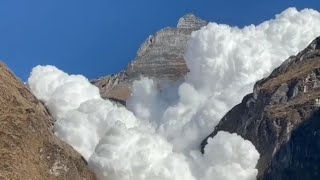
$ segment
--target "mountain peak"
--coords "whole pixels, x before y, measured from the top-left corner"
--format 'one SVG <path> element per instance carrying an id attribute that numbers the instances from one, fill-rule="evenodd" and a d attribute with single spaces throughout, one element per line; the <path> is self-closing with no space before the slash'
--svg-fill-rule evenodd
<path id="1" fill-rule="evenodd" d="M 169 83 L 172 82 L 176 82 L 182 78 L 189 71 L 184 60 L 184 52 L 192 32 L 199 29 L 207 24 L 207 22 L 197 17 L 193 14 L 187 14 L 179 19 L 177 28 L 165 28 L 148 37 L 138 50 L 136 58 L 129 64 L 127 68 L 117 75 L 104 77 L 91 82 L 99 87 L 102 97 L 110 99 L 124 104 L 130 95 L 133 81 L 138 79 L 142 76 L 156 79 L 157 82 L 164 81 Z"/>
<path id="2" fill-rule="evenodd" d="M 189 13 L 185 15 L 180 18 L 177 25 L 177 28 L 195 29 L 199 29 L 199 28 L 204 26 L 208 23 L 207 22 L 203 20 L 191 13 Z"/>

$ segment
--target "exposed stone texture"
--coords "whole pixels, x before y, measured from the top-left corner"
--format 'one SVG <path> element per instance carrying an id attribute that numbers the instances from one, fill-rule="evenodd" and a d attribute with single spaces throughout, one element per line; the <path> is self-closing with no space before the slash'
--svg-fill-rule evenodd
<path id="1" fill-rule="evenodd" d="M 86 163 L 78 153 L 70 146 L 58 139 L 51 131 L 53 120 L 41 102 L 30 92 L 28 88 L 11 73 L 4 64 L 0 63 L 0 158 L 0 180 L 87 180 L 91 180 L 95 179 L 94 175 L 88 170 Z"/>
<path id="2" fill-rule="evenodd" d="M 259 172 L 258 179 L 275 180 L 283 180 L 320 179 L 320 112 L 319 108 L 320 104 L 320 38 L 317 38 L 303 51 L 296 56 L 292 56 L 279 67 L 272 72 L 270 76 L 257 82 L 254 88 L 253 93 L 246 96 L 241 103 L 236 106 L 224 116 L 210 137 L 214 136 L 219 131 L 235 132 L 244 138 L 249 140 L 255 145 L 261 156 L 257 166 Z M 207 141 L 205 139 L 200 147 L 203 149 Z"/>
<path id="3" fill-rule="evenodd" d="M 188 14 L 184 16 L 179 19 L 177 26 L 177 28 L 195 29 L 199 29 L 207 24 L 207 22 L 203 20 L 202 20 L 194 15 L 195 14 Z"/>
<path id="4" fill-rule="evenodd" d="M 183 55 L 189 38 L 192 32 L 207 24 L 206 22 L 196 17 L 192 14 L 185 15 L 179 20 L 177 28 L 166 28 L 159 31 L 153 36 L 149 36 L 139 49 L 136 59 L 129 64 L 125 71 L 112 76 L 108 76 L 92 81 L 92 83 L 99 87 L 102 97 L 124 102 L 128 97 L 130 95 L 132 82 L 138 79 L 142 76 L 153 78 L 159 81 L 163 81 L 174 82 L 181 78 L 188 72 Z"/>

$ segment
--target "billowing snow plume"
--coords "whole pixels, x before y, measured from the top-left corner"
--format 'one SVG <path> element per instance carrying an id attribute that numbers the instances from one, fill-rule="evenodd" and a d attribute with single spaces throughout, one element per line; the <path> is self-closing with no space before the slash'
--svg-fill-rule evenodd
<path id="1" fill-rule="evenodd" d="M 252 143 L 235 134 L 220 132 L 213 138 L 209 138 L 203 154 L 199 151 L 200 143 L 214 128 L 225 113 L 240 101 L 243 96 L 252 91 L 253 83 L 262 77 L 267 75 L 286 58 L 297 53 L 305 47 L 320 33 L 320 14 L 313 10 L 305 10 L 298 12 L 295 8 L 290 8 L 279 15 L 273 20 L 267 21 L 257 26 L 252 25 L 242 28 L 233 27 L 211 23 L 194 33 L 189 42 L 185 58 L 190 71 L 181 85 L 176 87 L 169 87 L 158 91 L 156 83 L 148 78 L 143 78 L 139 81 L 134 82 L 132 95 L 128 102 L 128 110 L 100 97 L 98 89 L 92 85 L 85 77 L 78 75 L 69 75 L 52 66 L 38 66 L 33 69 L 28 82 L 33 93 L 46 104 L 53 117 L 57 119 L 54 129 L 56 135 L 73 146 L 77 150 L 89 161 L 89 165 L 96 173 L 100 179 L 119 180 L 254 180 L 257 174 L 255 167 L 259 158 L 259 154 Z"/>
<path id="2" fill-rule="evenodd" d="M 239 103 L 244 96 L 252 91 L 254 83 L 258 80 L 268 75 L 274 68 L 278 66 L 286 59 L 302 50 L 314 39 L 320 35 L 320 15 L 317 11 L 306 9 L 299 12 L 294 8 L 289 8 L 277 16 L 272 20 L 266 21 L 257 26 L 251 25 L 241 29 L 237 27 L 231 27 L 227 25 L 211 23 L 204 27 L 200 30 L 192 33 L 192 37 L 189 41 L 185 58 L 190 72 L 187 74 L 185 82 L 176 90 L 179 96 L 177 101 L 171 102 L 162 97 L 169 93 L 164 90 L 157 94 L 155 92 L 146 94 L 147 99 L 152 99 L 159 98 L 151 102 L 161 102 L 163 103 L 153 104 L 140 98 L 134 97 L 142 91 L 133 90 L 133 97 L 136 101 L 129 103 L 128 108 L 132 110 L 137 117 L 144 118 L 138 110 L 150 113 L 147 118 L 151 120 L 156 120 L 162 123 L 157 127 L 157 131 L 164 135 L 174 146 L 174 150 L 179 151 L 188 151 L 191 149 L 198 149 L 201 142 L 206 136 L 212 132 L 214 128 L 226 112 Z M 157 109 L 161 109 L 161 115 Z M 148 84 L 144 86 L 148 89 Z M 139 90 L 143 87 L 138 86 Z"/>
<path id="3" fill-rule="evenodd" d="M 259 158 L 259 154 L 251 143 L 243 139 L 238 135 L 225 132 L 221 132 L 214 138 L 210 140 L 203 156 L 199 151 L 179 152 L 173 150 L 175 145 L 169 142 L 166 136 L 164 136 L 156 130 L 157 126 L 161 125 L 161 122 L 151 123 L 153 120 L 142 119 L 138 119 L 129 111 L 110 102 L 99 97 L 99 93 L 96 87 L 90 84 L 88 80 L 82 76 L 69 75 L 52 66 L 37 66 L 32 71 L 29 81 L 30 87 L 37 97 L 44 101 L 46 105 L 57 120 L 54 127 L 55 134 L 62 139 L 70 144 L 84 156 L 89 162 L 90 167 L 94 170 L 100 179 L 117 180 L 187 180 L 210 179 L 214 177 L 222 179 L 247 179 L 254 178 L 257 173 L 255 166 Z M 135 87 L 146 87 L 140 91 L 156 98 L 160 98 L 153 87 L 153 81 L 145 78 L 140 82 L 136 82 Z M 145 100 L 144 103 L 150 104 L 150 107 L 156 105 L 155 98 L 149 101 Z M 141 108 L 141 115 L 150 118 L 150 113 L 145 112 Z M 227 169 L 237 171 L 233 174 L 226 173 Z M 156 94 L 151 94 L 153 90 Z"/>
<path id="4" fill-rule="evenodd" d="M 50 112 L 57 120 L 54 127 L 55 133 L 56 135 L 70 144 L 77 150 L 87 159 L 92 155 L 96 146 L 107 131 L 116 123 L 120 122 L 125 123 L 128 128 L 138 125 L 134 115 L 123 107 L 118 107 L 114 105 L 109 101 L 103 100 L 100 96 L 98 88 L 94 86 L 84 77 L 80 75 L 69 75 L 65 73 L 53 66 L 38 66 L 32 69 L 30 78 L 28 80 L 31 90 L 40 100 L 44 101 Z"/>

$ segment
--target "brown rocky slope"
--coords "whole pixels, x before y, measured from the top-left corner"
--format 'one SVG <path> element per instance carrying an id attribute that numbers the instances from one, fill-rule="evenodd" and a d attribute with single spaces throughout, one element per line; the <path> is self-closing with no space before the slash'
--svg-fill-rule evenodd
<path id="1" fill-rule="evenodd" d="M 51 131 L 53 120 L 50 116 L 45 108 L 40 101 L 36 99 L 25 85 L 15 77 L 13 73 L 2 63 L 0 63 L 0 159 L 0 180 L 89 180 L 95 180 L 94 175 L 87 168 L 86 163 L 78 153 L 70 146 L 58 139 Z"/>
<path id="2" fill-rule="evenodd" d="M 303 51 L 296 56 L 292 56 L 279 67 L 272 72 L 270 76 L 257 82 L 252 93 L 245 96 L 242 102 L 229 111 L 222 119 L 210 137 L 214 136 L 219 131 L 227 131 L 233 133 L 235 132 L 244 138 L 249 140 L 255 145 L 261 156 L 257 166 L 259 173 L 258 179 L 271 180 L 299 180 L 320 179 L 320 109 L 320 38 L 317 38 Z M 203 149 L 207 141 L 204 140 L 201 148 Z"/>

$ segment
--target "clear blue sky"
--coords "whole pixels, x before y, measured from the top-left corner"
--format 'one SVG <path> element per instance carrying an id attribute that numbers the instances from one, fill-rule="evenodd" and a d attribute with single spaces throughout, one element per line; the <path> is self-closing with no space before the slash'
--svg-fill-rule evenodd
<path id="1" fill-rule="evenodd" d="M 135 57 L 137 49 L 147 36 L 164 27 L 175 26 L 178 19 L 185 14 L 191 12 L 205 20 L 239 26 L 251 24 L 257 24 L 273 17 L 288 7 L 320 9 L 320 0 L 317 0 L 234 0 L 125 0 L 0 0 L 0 57 L 21 79 L 26 80 L 32 67 L 39 64 L 52 64 L 69 73 L 83 74 L 90 79 L 120 71 Z"/>

